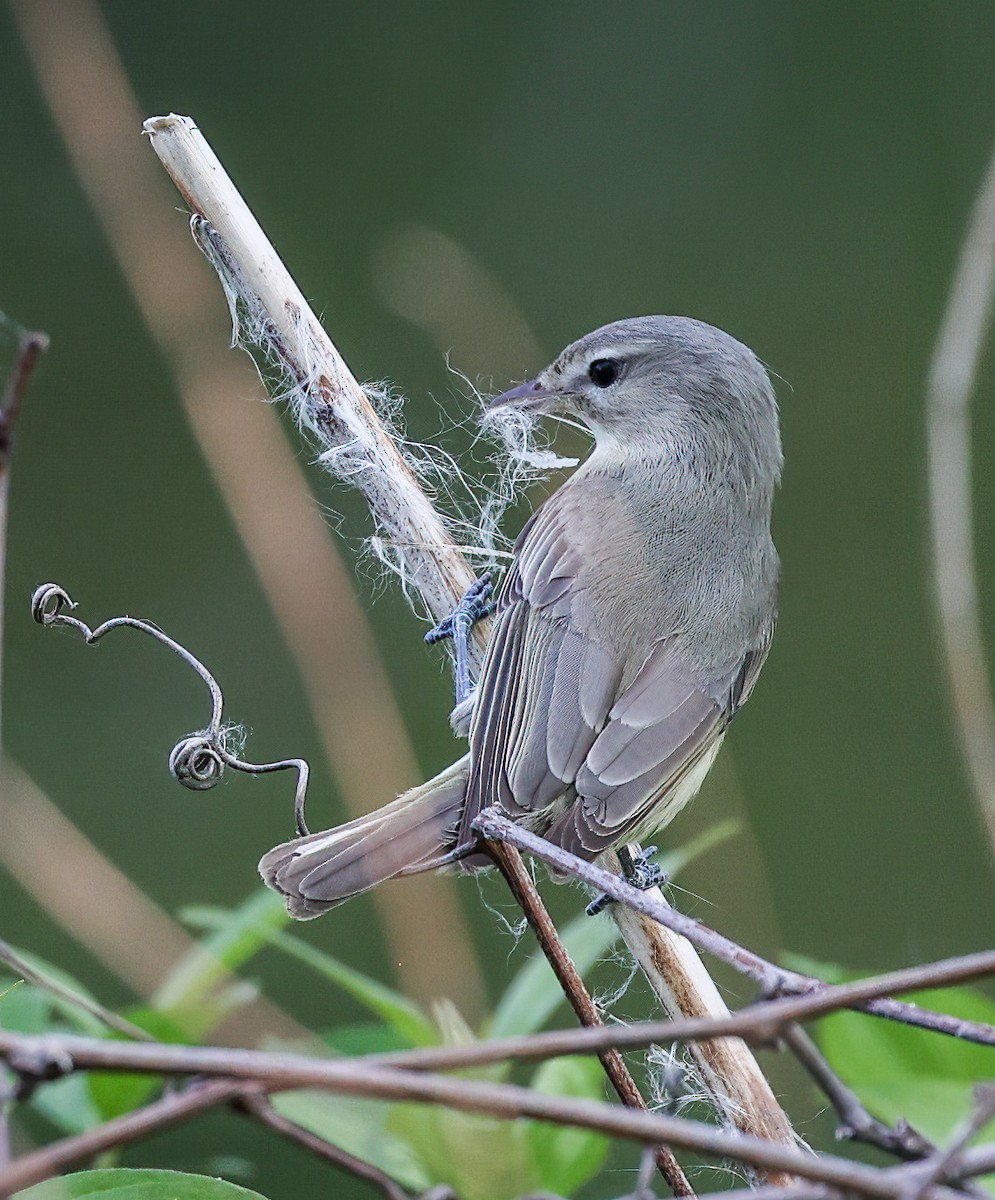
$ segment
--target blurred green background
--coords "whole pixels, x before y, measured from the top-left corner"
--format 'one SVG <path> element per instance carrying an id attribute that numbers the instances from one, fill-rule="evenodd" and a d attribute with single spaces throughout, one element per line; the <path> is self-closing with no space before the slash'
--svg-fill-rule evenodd
<path id="1" fill-rule="evenodd" d="M 931 600 L 924 475 L 923 382 L 965 220 L 990 151 L 995 107 L 995 10 L 986 0 L 846 5 L 768 0 L 735 3 L 273 4 L 105 1 L 100 7 L 143 116 L 173 111 L 195 116 L 360 379 L 388 379 L 404 390 L 409 433 L 469 456 L 467 392 L 445 360 L 486 388 L 527 377 L 578 335 L 617 317 L 662 311 L 698 316 L 749 343 L 778 376 L 787 464 L 775 525 L 784 568 L 780 627 L 762 680 L 702 797 L 665 835 L 674 845 L 731 813 L 745 828 L 687 874 L 678 903 L 768 955 L 785 948 L 868 971 L 969 951 L 989 944 L 995 887 L 951 721 Z M 27 602 L 35 584 L 53 578 L 69 588 L 88 622 L 124 612 L 151 618 L 208 662 L 225 687 L 229 716 L 250 728 L 249 758 L 309 757 L 312 824 L 336 823 L 347 811 L 289 648 L 185 416 L 170 358 L 153 339 L 68 152 L 11 9 L 0 6 L 2 311 L 52 336 L 17 429 L 9 530 L 4 697 L 4 749 L 96 846 L 169 913 L 188 903 L 235 903 L 253 888 L 258 855 L 291 832 L 291 780 L 234 778 L 206 796 L 182 791 L 164 770 L 172 742 L 207 719 L 205 696 L 165 651 L 123 633 L 97 652 L 31 625 Z M 357 501 L 319 472 L 287 421 L 286 436 L 350 570 L 425 775 L 459 753 L 447 726 L 450 678 L 396 589 L 356 559 L 369 526 Z M 51 42 L 47 69 L 81 144 L 106 138 L 126 106 L 83 35 L 57 36 L 74 5 L 43 4 Z M 112 1003 L 127 998 L 126 986 L 10 876 L 0 870 L 0 934 L 70 968 Z M 991 371 L 981 378 L 975 423 L 976 505 L 985 624 L 995 637 Z M 375 975 L 395 977 L 372 901 L 363 898 L 306 930 L 307 937 Z M 249 1157 L 257 1137 L 220 1116 L 158 1143 L 161 1162 L 206 1170 L 220 1145 Z M 494 996 L 508 977 L 511 946 L 470 880 L 455 884 Z M 306 1023 L 350 1012 L 275 963 L 266 990 Z M 300 1194 L 315 1168 L 277 1145 L 245 1180 L 275 1198 Z M 138 127 L 125 124 L 133 145 L 104 144 L 121 205 L 132 199 L 131 157 L 155 160 Z M 150 218 L 185 231 L 180 199 L 163 178 Z M 77 865 L 69 859 L 37 891 L 74 893 Z M 249 360 L 231 351 L 250 406 L 257 387 Z M 378 728 L 359 732 L 358 756 L 379 760 Z M 314 637 L 353 640 L 354 628 L 330 620 Z M 591 1194 L 618 1195 L 630 1176 L 614 1173 Z M 558 889 L 557 912 L 577 911 L 580 893 Z M 331 686 L 346 706 L 355 680 L 344 676 Z M 165 258 L 149 286 L 176 284 Z M 390 904 L 405 908 L 405 883 L 388 888 Z M 41 47 L 47 30 L 17 7 Z M 80 909 L 113 901 L 80 894 Z M 238 421 L 224 435 L 238 456 Z M 265 497 L 266 472 L 246 482 Z"/>

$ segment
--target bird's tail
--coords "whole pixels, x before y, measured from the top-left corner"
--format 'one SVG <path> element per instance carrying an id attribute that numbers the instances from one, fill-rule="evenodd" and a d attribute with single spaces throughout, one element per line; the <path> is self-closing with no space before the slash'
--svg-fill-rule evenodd
<path id="1" fill-rule="evenodd" d="M 397 800 L 363 817 L 333 829 L 305 836 L 277 846 L 263 857 L 258 866 L 265 883 L 285 896 L 288 911 L 297 919 L 315 918 L 339 903 L 395 876 L 431 869 L 450 847 L 459 823 L 468 774 L 469 756 L 465 756 L 429 781 L 401 795 Z"/>

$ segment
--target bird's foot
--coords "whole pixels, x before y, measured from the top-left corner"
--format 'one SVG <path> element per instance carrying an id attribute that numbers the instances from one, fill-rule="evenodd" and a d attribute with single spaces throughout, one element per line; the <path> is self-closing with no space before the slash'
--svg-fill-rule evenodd
<path id="1" fill-rule="evenodd" d="M 479 621 L 495 612 L 496 602 L 492 598 L 492 574 L 486 571 L 482 576 L 475 580 L 466 591 L 451 614 L 424 635 L 425 643 L 431 645 L 448 638 L 455 638 L 460 625 L 468 631 Z"/>
<path id="2" fill-rule="evenodd" d="M 633 856 L 627 847 L 621 847 L 618 852 L 623 878 L 634 887 L 642 891 L 663 885 L 667 880 L 667 875 L 659 865 L 650 861 L 651 856 L 657 852 L 658 846 L 649 846 Z M 586 907 L 586 915 L 593 916 L 604 910 L 613 899 L 606 894 L 601 894 Z"/>
<path id="3" fill-rule="evenodd" d="M 627 849 L 623 847 L 619 854 L 626 880 L 639 890 L 648 890 L 663 885 L 667 880 L 666 874 L 660 866 L 650 860 L 659 848 L 654 845 L 641 850 L 635 855 L 630 855 Z"/>
<path id="4" fill-rule="evenodd" d="M 454 666 L 455 702 L 457 710 L 473 696 L 474 684 L 470 670 L 469 634 L 474 624 L 495 612 L 496 602 L 492 598 L 492 577 L 490 572 L 486 572 L 469 587 L 450 615 L 428 632 L 423 639 L 431 645 L 447 638 L 453 638 L 455 662 Z"/>

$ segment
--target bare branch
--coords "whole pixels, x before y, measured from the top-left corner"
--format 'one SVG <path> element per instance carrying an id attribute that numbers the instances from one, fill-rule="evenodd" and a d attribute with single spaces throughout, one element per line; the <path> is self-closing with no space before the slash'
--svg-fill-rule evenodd
<path id="1" fill-rule="evenodd" d="M 158 1074 L 199 1073 L 242 1082 L 229 1084 L 236 1092 L 250 1081 L 268 1092 L 317 1087 L 359 1097 L 422 1102 L 506 1118 L 522 1117 L 595 1130 L 607 1135 L 651 1145 L 666 1142 L 713 1157 L 730 1158 L 764 1172 L 789 1174 L 872 1196 L 905 1200 L 908 1168 L 877 1169 L 829 1155 L 819 1156 L 753 1136 L 721 1129 L 696 1121 L 591 1101 L 545 1095 L 522 1087 L 385 1068 L 362 1059 L 327 1060 L 215 1048 L 115 1043 L 54 1035 L 35 1037 L 0 1032 L 0 1052 L 16 1072 L 49 1079 L 68 1069 L 128 1069 Z M 923 1200 L 951 1200 L 956 1193 L 934 1184 L 927 1189 Z M 0 1174 L 0 1195 L 8 1180 Z M 89 1137 L 106 1136 L 95 1130 Z"/>
<path id="2" fill-rule="evenodd" d="M 830 1101 L 840 1121 L 837 1131 L 837 1138 L 864 1142 L 874 1145 L 907 1161 L 918 1161 L 932 1154 L 937 1148 L 904 1121 L 893 1129 L 874 1118 L 851 1089 L 836 1075 L 814 1041 L 799 1025 L 792 1023 L 787 1026 L 782 1035 L 782 1041 L 791 1051 Z"/>

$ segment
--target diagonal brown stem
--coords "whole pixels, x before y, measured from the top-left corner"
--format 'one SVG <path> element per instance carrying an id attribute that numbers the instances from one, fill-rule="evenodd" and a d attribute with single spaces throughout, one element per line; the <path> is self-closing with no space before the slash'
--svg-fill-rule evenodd
<path id="1" fill-rule="evenodd" d="M 280 1114 L 261 1091 L 247 1091 L 240 1095 L 233 1105 L 237 1111 L 242 1111 L 263 1125 L 351 1175 L 368 1182 L 382 1192 L 386 1200 L 409 1200 L 408 1194 L 394 1179 L 372 1164 L 336 1146 Z"/>
<path id="2" fill-rule="evenodd" d="M 498 866 L 522 910 L 581 1025 L 592 1027 L 603 1025 L 601 1015 L 559 935 L 538 891 L 517 850 L 500 842 L 487 843 L 487 850 Z M 600 1051 L 598 1056 L 611 1083 L 623 1104 L 629 1107 L 645 1110 L 647 1106 L 619 1050 L 612 1048 Z M 654 1151 L 657 1168 L 676 1196 L 695 1196 L 694 1192 L 673 1152 L 663 1144 Z"/>

